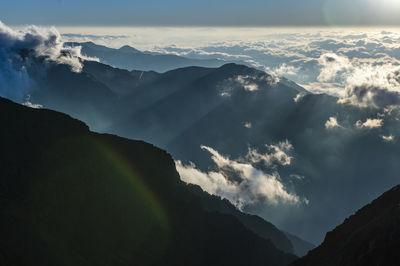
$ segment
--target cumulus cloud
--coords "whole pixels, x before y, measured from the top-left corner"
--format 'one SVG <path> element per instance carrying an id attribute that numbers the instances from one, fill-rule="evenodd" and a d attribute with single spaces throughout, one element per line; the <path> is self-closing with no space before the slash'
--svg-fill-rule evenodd
<path id="1" fill-rule="evenodd" d="M 70 66 L 73 71 L 79 72 L 82 68 L 82 63 L 81 59 L 86 59 L 80 53 L 80 47 L 64 47 L 63 42 L 59 33 L 55 28 L 43 28 L 34 26 L 30 26 L 20 30 L 15 30 L 8 27 L 0 21 L 0 96 L 9 98 L 14 100 L 21 101 L 34 84 L 32 74 L 39 74 L 45 71 L 50 64 L 66 64 Z"/>
<path id="2" fill-rule="evenodd" d="M 307 200 L 301 198 L 295 194 L 288 192 L 281 180 L 278 172 L 266 173 L 256 168 L 249 162 L 243 162 L 240 160 L 233 160 L 220 154 L 220 153 L 210 147 L 205 146 L 201 146 L 201 148 L 208 151 L 217 167 L 217 171 L 202 172 L 192 163 L 185 165 L 180 161 L 176 161 L 177 169 L 183 181 L 187 183 L 195 184 L 201 186 L 203 190 L 213 195 L 217 195 L 227 199 L 239 208 L 257 203 L 263 200 L 272 205 L 285 204 L 294 204 L 307 203 Z M 233 173 L 237 179 L 230 178 Z M 288 163 L 285 159 L 283 163 Z"/>
<path id="3" fill-rule="evenodd" d="M 325 126 L 325 128 L 329 130 L 332 129 L 336 128 L 340 128 L 342 127 L 338 122 L 336 117 L 331 117 L 326 121 Z"/>
<path id="4" fill-rule="evenodd" d="M 318 79 L 320 88 L 324 84 L 331 84 L 333 92 L 330 89 L 324 90 L 328 93 L 334 94 L 340 98 L 338 102 L 344 104 L 348 104 L 362 108 L 375 108 L 380 109 L 395 105 L 400 105 L 400 67 L 391 63 L 382 63 L 377 59 L 373 58 L 361 59 L 357 58 L 352 60 L 345 56 L 332 53 L 322 54 L 318 61 L 320 66 L 322 66 Z"/>
<path id="5" fill-rule="evenodd" d="M 400 68 L 390 65 L 378 66 L 364 65 L 355 67 L 350 75 L 346 78 L 346 88 L 344 93 L 339 101 L 341 103 L 347 103 L 352 105 L 361 107 L 384 108 L 394 105 L 400 105 Z"/>
<path id="6" fill-rule="evenodd" d="M 322 68 L 318 77 L 317 80 L 321 82 L 326 82 L 331 80 L 337 76 L 338 72 L 351 68 L 351 64 L 348 58 L 347 57 L 338 55 L 334 53 L 328 53 L 321 55 L 322 56 L 318 59 L 318 63 L 322 66 Z"/>
<path id="7" fill-rule="evenodd" d="M 379 128 L 383 126 L 383 120 L 381 119 L 372 119 L 368 118 L 365 122 L 363 122 L 360 120 L 359 120 L 355 123 L 355 127 L 360 129 L 364 129 L 364 128 L 368 129 Z"/>

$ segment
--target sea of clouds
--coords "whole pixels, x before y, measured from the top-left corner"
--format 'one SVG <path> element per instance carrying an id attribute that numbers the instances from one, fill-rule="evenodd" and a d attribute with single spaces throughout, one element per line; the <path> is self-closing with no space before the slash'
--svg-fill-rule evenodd
<path id="1" fill-rule="evenodd" d="M 117 34 L 122 30 L 114 29 L 110 32 L 96 35 L 90 34 L 76 34 L 67 32 L 78 30 L 64 29 L 66 40 L 81 41 L 91 41 L 112 47 L 116 47 L 128 44 L 132 46 L 148 52 L 174 54 L 194 58 L 205 59 L 216 58 L 246 64 L 266 71 L 277 76 L 283 76 L 294 81 L 311 92 L 331 94 L 340 97 L 342 102 L 363 106 L 385 107 L 400 104 L 400 29 L 387 30 L 364 28 L 357 29 L 303 28 L 167 28 L 133 28 L 122 34 Z"/>

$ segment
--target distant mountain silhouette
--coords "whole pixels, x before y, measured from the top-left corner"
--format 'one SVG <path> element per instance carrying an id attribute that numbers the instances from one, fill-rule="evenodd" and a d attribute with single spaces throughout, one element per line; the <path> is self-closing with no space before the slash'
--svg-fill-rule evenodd
<path id="1" fill-rule="evenodd" d="M 318 247 L 308 253 L 308 255 L 298 260 L 291 265 L 295 266 L 318 266 L 322 265 L 327 266 L 373 266 L 378 265 L 393 266 L 400 265 L 400 186 L 396 186 L 378 198 L 355 213 L 332 231 L 327 233 L 324 242 Z"/>
<path id="2" fill-rule="evenodd" d="M 234 216 L 204 209 L 201 198 L 180 180 L 171 156 L 164 151 L 141 141 L 134 141 L 111 135 L 90 132 L 85 124 L 66 115 L 49 110 L 27 108 L 0 97 L 0 145 L 2 150 L 0 157 L 0 265 L 97 265 L 286 265 L 295 259 L 294 255 L 287 254 L 277 249 L 270 241 L 258 236 L 245 228 Z"/>
<path id="3" fill-rule="evenodd" d="M 162 54 L 142 52 L 130 46 L 126 45 L 118 49 L 111 48 L 93 43 L 94 42 L 88 42 L 80 43 L 70 42 L 65 44 L 68 46 L 82 46 L 82 54 L 92 57 L 96 57 L 100 59 L 101 62 L 112 66 L 129 70 L 140 70 L 147 71 L 166 72 L 166 71 L 182 67 L 194 66 L 209 67 L 218 67 L 227 62 L 222 60 L 212 59 L 194 59 L 171 54 Z"/>

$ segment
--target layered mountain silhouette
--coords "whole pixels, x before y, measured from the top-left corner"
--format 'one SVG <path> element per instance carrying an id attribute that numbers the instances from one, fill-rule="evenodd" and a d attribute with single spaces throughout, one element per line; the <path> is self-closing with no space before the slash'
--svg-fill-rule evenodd
<path id="1" fill-rule="evenodd" d="M 288 233 L 283 232 L 274 225 L 255 215 L 246 214 L 240 211 L 236 208 L 226 199 L 221 200 L 219 197 L 213 196 L 203 192 L 199 186 L 189 185 L 194 193 L 200 197 L 202 206 L 207 210 L 235 216 L 244 226 L 261 237 L 271 240 L 278 249 L 294 254 L 301 257 L 307 254 L 307 252 L 315 247 L 313 244 L 303 240 L 296 236 Z"/>
<path id="2" fill-rule="evenodd" d="M 132 70 L 150 70 L 158 72 L 166 72 L 166 71 L 178 68 L 191 66 L 212 67 L 218 67 L 226 63 L 222 60 L 214 59 L 194 59 L 171 54 L 164 54 L 145 52 L 140 51 L 130 46 L 126 45 L 118 49 L 111 48 L 93 43 L 94 42 L 87 42 L 81 43 L 72 42 L 64 44 L 67 46 L 82 46 L 82 54 L 86 55 L 90 57 L 95 57 L 100 59 L 100 62 L 123 69 Z"/>
<path id="3" fill-rule="evenodd" d="M 225 214 L 205 208 L 201 191 L 193 192 L 193 188 L 181 182 L 171 156 L 164 151 L 142 141 L 134 141 L 111 135 L 91 132 L 85 124 L 66 115 L 49 110 L 28 108 L 0 98 L 0 121 L 3 129 L 0 133 L 2 151 L 0 155 L 0 265 L 236 265 L 286 265 L 297 257 L 277 249 L 271 241 L 248 230 L 240 221 L 241 214 Z M 210 206 L 217 204 L 230 205 L 214 197 Z M 287 248 L 291 248 L 287 241 Z"/>
<path id="4" fill-rule="evenodd" d="M 257 214 L 282 229 L 318 243 L 323 238 L 323 234 L 363 205 L 378 196 L 379 192 L 397 184 L 395 174 L 400 168 L 397 162 L 400 158 L 398 140 L 386 141 L 381 136 L 400 135 L 400 129 L 394 116 L 386 115 L 382 126 L 378 128 L 356 128 L 356 122 L 378 117 L 375 109 L 357 107 L 338 103 L 338 97 L 311 94 L 298 85 L 283 78 L 278 79 L 264 72 L 241 65 L 227 64 L 217 68 L 189 67 L 172 70 L 162 74 L 151 71 L 123 70 L 97 62 L 85 61 L 82 74 L 71 72 L 67 66 L 59 65 L 49 68 L 46 77 L 37 80 L 38 89 L 31 92 L 30 100 L 51 109 L 67 113 L 84 121 L 92 130 L 111 133 L 130 138 L 144 140 L 167 150 L 177 160 L 194 162 L 200 170 L 205 171 L 216 169 L 209 153 L 201 149 L 201 145 L 207 146 L 230 158 L 244 158 L 251 147 L 261 153 L 267 152 L 266 146 L 288 140 L 294 147 L 291 164 L 284 167 L 278 167 L 281 181 L 290 191 L 308 199 L 309 204 L 289 206 L 274 206 L 261 201 L 257 204 L 243 207 L 245 212 Z M 332 117 L 338 118 L 339 126 L 334 128 L 326 128 L 326 122 Z M 259 163 L 258 168 L 267 172 L 272 170 Z"/>
<path id="5" fill-rule="evenodd" d="M 400 264 L 400 203 L 400 186 L 396 186 L 378 198 L 355 213 L 332 231 L 327 233 L 324 242 L 318 247 L 311 251 L 304 257 L 290 265 L 297 266 L 318 266 L 322 265 L 331 266 L 362 266 L 377 265 L 394 266 Z"/>

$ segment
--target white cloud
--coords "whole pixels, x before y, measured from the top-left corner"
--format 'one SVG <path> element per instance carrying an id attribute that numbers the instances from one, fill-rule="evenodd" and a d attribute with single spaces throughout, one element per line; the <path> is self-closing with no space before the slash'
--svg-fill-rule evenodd
<path id="1" fill-rule="evenodd" d="M 286 140 L 275 145 L 265 145 L 269 151 L 269 153 L 261 154 L 257 150 L 249 148 L 248 152 L 245 159 L 252 163 L 256 163 L 263 162 L 267 166 L 271 167 L 276 165 L 280 165 L 285 166 L 290 165 L 293 158 L 288 154 L 293 150 L 293 146 L 290 142 Z"/>
<path id="2" fill-rule="evenodd" d="M 27 101 L 23 103 L 23 105 L 28 107 L 36 109 L 40 109 L 44 107 L 40 104 L 34 104 L 29 101 Z"/>
<path id="3" fill-rule="evenodd" d="M 372 119 L 368 118 L 365 122 L 363 122 L 360 120 L 359 120 L 355 123 L 355 127 L 361 129 L 366 128 L 368 129 L 379 128 L 383 126 L 383 120 L 381 119 Z"/>
<path id="4" fill-rule="evenodd" d="M 249 76 L 238 75 L 235 80 L 237 82 L 241 85 L 242 85 L 245 90 L 250 91 L 257 91 L 259 88 L 258 84 L 257 84 L 255 79 L 253 77 Z"/>
<path id="5" fill-rule="evenodd" d="M 297 96 L 293 98 L 293 101 L 297 103 L 297 102 L 301 101 L 301 99 L 306 95 L 304 93 L 300 93 L 296 95 Z"/>
<path id="6" fill-rule="evenodd" d="M 244 125 L 244 127 L 249 129 L 252 128 L 252 123 L 250 122 L 246 122 L 242 125 Z"/>
<path id="7" fill-rule="evenodd" d="M 338 122 L 336 117 L 331 117 L 326 121 L 325 126 L 325 128 L 329 130 L 332 129 L 336 128 L 340 128 L 342 127 Z"/>
<path id="8" fill-rule="evenodd" d="M 392 135 L 385 136 L 383 135 L 380 137 L 385 141 L 390 142 L 394 141 L 395 137 Z"/>
<path id="9" fill-rule="evenodd" d="M 385 108 L 392 105 L 400 105 L 400 70 L 397 66 L 389 65 L 378 66 L 366 65 L 354 67 L 352 73 L 349 74 L 346 80 L 346 88 L 344 93 L 339 102 L 342 103 L 347 103 L 356 106 L 362 107 Z"/>
<path id="10" fill-rule="evenodd" d="M 183 165 L 181 161 L 176 161 L 177 169 L 183 181 L 187 183 L 195 184 L 201 186 L 203 190 L 213 195 L 217 195 L 227 199 L 239 208 L 256 203 L 261 201 L 265 201 L 269 204 L 273 205 L 284 204 L 294 204 L 307 203 L 307 200 L 287 191 L 287 190 L 281 181 L 278 173 L 274 172 L 270 174 L 264 172 L 256 168 L 250 163 L 241 162 L 240 160 L 232 160 L 219 154 L 216 150 L 206 146 L 200 147 L 211 153 L 211 158 L 218 167 L 218 171 L 203 172 L 197 169 L 193 162 L 188 165 Z M 229 178 L 233 174 L 239 178 L 236 179 Z"/>
<path id="11" fill-rule="evenodd" d="M 347 57 L 338 55 L 334 53 L 328 53 L 321 55 L 322 56 L 318 59 L 318 63 L 322 66 L 322 68 L 318 77 L 317 80 L 321 82 L 325 82 L 329 81 L 333 79 L 337 76 L 338 72 L 351 68 L 351 64 L 348 58 Z"/>
<path id="12" fill-rule="evenodd" d="M 268 68 L 270 67 L 265 68 L 265 71 L 276 76 L 280 77 L 289 75 L 291 76 L 295 75 L 300 71 L 300 67 L 296 67 L 292 65 L 289 65 L 285 63 L 283 63 L 278 67 L 272 68 Z"/>
<path id="13" fill-rule="evenodd" d="M 15 30 L 8 27 L 0 21 L 0 96 L 6 97 L 20 102 L 34 85 L 31 75 L 33 73 L 38 74 L 45 71 L 50 64 L 66 64 L 70 66 L 73 71 L 79 72 L 82 68 L 82 59 L 89 59 L 81 56 L 80 51 L 80 47 L 64 47 L 63 42 L 59 33 L 54 27 L 46 28 L 30 26 L 20 30 Z"/>

